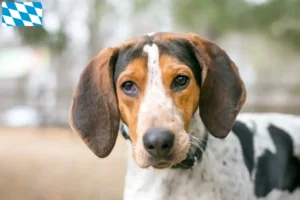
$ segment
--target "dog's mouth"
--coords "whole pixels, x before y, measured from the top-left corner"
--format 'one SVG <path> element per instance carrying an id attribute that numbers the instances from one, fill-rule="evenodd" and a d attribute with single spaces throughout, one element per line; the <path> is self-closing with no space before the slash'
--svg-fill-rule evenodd
<path id="1" fill-rule="evenodd" d="M 197 163 L 201 161 L 206 148 L 208 138 L 208 134 L 206 134 L 204 138 L 202 140 L 195 138 L 197 137 L 190 136 L 190 143 L 191 145 L 187 154 L 187 157 L 182 161 L 178 163 L 174 164 L 172 157 L 167 157 L 163 159 L 161 159 L 154 161 L 153 159 L 154 164 L 152 164 L 152 167 L 156 169 L 165 169 L 170 168 L 175 169 L 179 168 L 184 169 L 189 169 L 194 167 Z"/>
<path id="2" fill-rule="evenodd" d="M 167 162 L 161 161 L 163 162 L 158 162 L 157 164 L 153 165 L 153 168 L 159 169 L 163 169 L 172 167 L 172 163 L 171 162 Z"/>
<path id="3" fill-rule="evenodd" d="M 179 163 L 177 163 L 175 164 L 170 161 L 162 161 L 155 163 L 157 164 L 152 165 L 153 168 L 158 169 L 172 168 L 174 169 L 178 168 L 187 169 L 191 168 L 196 165 L 197 162 L 200 161 L 203 153 L 201 149 L 193 149 L 191 148 L 188 153 L 186 159 L 185 159 Z"/>
<path id="4" fill-rule="evenodd" d="M 163 161 L 157 162 L 154 166 L 153 164 L 153 168 L 160 169 L 170 168 L 177 169 L 175 168 L 188 169 L 193 168 L 197 163 L 197 162 L 201 161 L 203 155 L 207 144 L 207 138 L 204 138 L 206 139 L 202 141 L 202 146 L 204 147 L 196 146 L 192 145 L 190 148 L 188 153 L 186 159 L 185 159 L 179 163 L 177 163 L 175 164 L 170 161 Z"/>

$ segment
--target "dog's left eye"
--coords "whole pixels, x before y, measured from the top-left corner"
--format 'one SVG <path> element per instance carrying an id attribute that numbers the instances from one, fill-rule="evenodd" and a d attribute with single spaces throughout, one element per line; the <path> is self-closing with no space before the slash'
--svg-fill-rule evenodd
<path id="1" fill-rule="evenodd" d="M 134 82 L 130 81 L 127 81 L 125 82 L 121 85 L 122 90 L 126 93 L 124 94 L 126 94 L 130 96 L 136 96 L 138 92 L 138 88 L 136 84 Z"/>
<path id="2" fill-rule="evenodd" d="M 186 88 L 190 80 L 188 76 L 183 75 L 179 75 L 176 77 L 175 78 L 172 83 L 172 86 L 171 86 L 174 91 L 180 91 Z"/>

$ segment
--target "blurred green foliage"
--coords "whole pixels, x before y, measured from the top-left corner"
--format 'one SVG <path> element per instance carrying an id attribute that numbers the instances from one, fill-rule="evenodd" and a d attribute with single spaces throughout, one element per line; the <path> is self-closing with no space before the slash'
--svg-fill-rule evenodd
<path id="1" fill-rule="evenodd" d="M 27 44 L 34 45 L 43 46 L 48 48 L 53 52 L 51 53 L 56 53 L 58 54 L 65 49 L 65 48 L 67 44 L 67 36 L 65 32 L 61 29 L 55 34 L 51 34 L 46 31 L 43 27 L 15 27 L 18 32 L 23 42 Z"/>
<path id="2" fill-rule="evenodd" d="M 171 9 L 175 22 L 189 29 L 196 33 L 200 27 L 205 27 L 208 31 L 211 39 L 215 39 L 229 31 L 235 30 L 238 31 L 253 31 L 265 34 L 277 41 L 289 46 L 296 50 L 300 51 L 300 0 L 267 0 L 263 3 L 259 4 L 250 3 L 245 0 L 170 0 L 171 5 Z M 29 28 L 25 27 L 17 28 L 24 43 L 32 45 L 45 45 L 55 52 L 60 53 L 65 47 L 69 39 L 63 29 L 54 34 L 48 33 L 44 28 L 40 27 Z M 114 11 L 106 4 L 104 0 L 95 0 L 89 15 L 89 27 L 91 31 L 91 40 L 98 37 L 92 34 L 97 34 L 98 26 L 100 20 L 103 14 Z M 154 1 L 146 0 L 133 0 L 134 4 L 134 12 L 141 12 L 146 9 Z M 158 4 L 160 1 L 156 1 Z"/>
<path id="3" fill-rule="evenodd" d="M 148 7 L 151 3 L 151 0 L 133 0 L 134 2 L 134 12 L 139 12 L 148 8 Z"/>
<path id="4" fill-rule="evenodd" d="M 229 31 L 235 30 L 242 31 L 256 31 L 265 34 L 279 42 L 286 43 L 296 50 L 300 51 L 300 0 L 267 0 L 261 4 L 249 3 L 251 1 L 241 0 L 172 0 L 172 10 L 177 22 L 186 27 L 196 30 L 202 25 L 207 27 L 211 32 L 212 38 L 215 38 Z"/>

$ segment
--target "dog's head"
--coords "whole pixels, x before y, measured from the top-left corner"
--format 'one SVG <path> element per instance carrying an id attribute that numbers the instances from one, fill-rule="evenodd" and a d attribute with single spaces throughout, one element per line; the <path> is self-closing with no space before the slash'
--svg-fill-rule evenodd
<path id="1" fill-rule="evenodd" d="M 70 114 L 70 125 L 78 133 L 93 152 L 101 158 L 108 156 L 114 147 L 118 132 L 120 120 L 128 126 L 132 143 L 133 156 L 137 164 L 143 168 L 151 166 L 159 168 L 165 168 L 180 162 L 185 159 L 190 148 L 189 131 L 191 119 L 198 109 L 203 123 L 210 134 L 219 138 L 225 138 L 230 131 L 237 115 L 245 101 L 246 94 L 244 84 L 240 77 L 236 66 L 219 46 L 192 33 L 186 34 L 158 33 L 149 36 L 143 36 L 126 42 L 118 46 L 102 50 L 87 66 L 82 73 L 77 87 L 74 93 Z"/>

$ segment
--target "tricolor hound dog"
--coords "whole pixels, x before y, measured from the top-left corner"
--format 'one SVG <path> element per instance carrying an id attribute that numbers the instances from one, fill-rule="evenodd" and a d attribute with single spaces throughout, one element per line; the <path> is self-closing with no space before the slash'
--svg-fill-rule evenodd
<path id="1" fill-rule="evenodd" d="M 90 149 L 101 158 L 108 156 L 114 147 L 119 128 L 130 145 L 124 196 L 124 200 L 182 200 L 186 199 L 197 200 L 296 200 L 300 200 L 300 118 L 292 115 L 276 114 L 241 114 L 237 116 L 246 99 L 246 91 L 236 66 L 219 46 L 194 34 L 155 33 L 130 40 L 118 46 L 104 49 L 87 66 L 82 73 L 77 87 L 73 95 L 73 101 L 70 112 L 70 125 L 79 134 Z"/>

